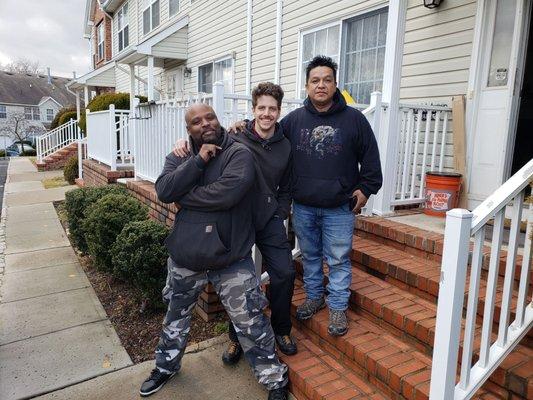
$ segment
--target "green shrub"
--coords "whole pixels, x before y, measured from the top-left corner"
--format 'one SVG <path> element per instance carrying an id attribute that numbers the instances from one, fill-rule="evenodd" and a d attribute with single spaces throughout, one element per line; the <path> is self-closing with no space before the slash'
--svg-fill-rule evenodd
<path id="1" fill-rule="evenodd" d="M 66 107 L 59 110 L 58 111 L 55 116 L 51 123 L 50 128 L 51 131 L 61 125 L 59 122 L 63 114 L 68 112 L 72 112 L 76 113 L 76 108 L 74 107 Z"/>
<path id="2" fill-rule="evenodd" d="M 0 149 L 0 157 L 5 157 L 6 152 L 5 149 Z"/>
<path id="3" fill-rule="evenodd" d="M 24 156 L 36 156 L 36 150 L 34 149 L 25 149 L 21 155 Z"/>
<path id="4" fill-rule="evenodd" d="M 71 159 L 70 157 L 64 167 L 63 173 L 65 181 L 72 185 L 75 184 L 75 179 L 78 178 L 78 156 L 72 156 Z"/>
<path id="5" fill-rule="evenodd" d="M 83 223 L 83 229 L 87 245 L 88 253 L 93 257 L 96 267 L 104 271 L 112 272 L 111 247 L 122 230 L 127 223 L 135 221 L 148 220 L 148 208 L 130 195 L 116 194 L 108 194 L 88 206 Z"/>
<path id="6" fill-rule="evenodd" d="M 88 109 L 92 112 L 108 110 L 110 105 L 114 104 L 116 109 L 121 109 L 126 110 L 130 108 L 130 97 L 129 93 L 104 93 L 93 98 L 86 107 Z M 80 118 L 79 125 L 82 131 L 86 132 L 86 117 L 84 113 Z M 146 102 L 147 98 L 144 96 L 137 96 L 141 102 Z"/>
<path id="7" fill-rule="evenodd" d="M 117 237 L 111 249 L 113 269 L 113 274 L 118 278 L 130 283 L 140 291 L 143 297 L 153 304 L 159 303 L 161 298 L 161 291 L 164 287 L 167 272 L 166 261 L 168 254 L 163 242 L 170 231 L 167 227 L 153 220 L 129 222 Z"/>
<path id="8" fill-rule="evenodd" d="M 64 124 L 70 120 L 76 120 L 77 118 L 77 112 L 75 111 L 68 111 L 64 113 L 63 113 L 59 119 L 59 126 L 63 125 Z"/>
<path id="9" fill-rule="evenodd" d="M 65 204 L 68 220 L 69 229 L 72 241 L 79 250 L 85 253 L 87 252 L 87 244 L 85 240 L 85 235 L 83 229 L 83 221 L 85 217 L 85 212 L 88 206 L 108 194 L 120 194 L 125 195 L 128 193 L 125 187 L 121 185 L 108 185 L 99 187 L 89 187 L 76 189 L 69 191 L 65 194 Z"/>

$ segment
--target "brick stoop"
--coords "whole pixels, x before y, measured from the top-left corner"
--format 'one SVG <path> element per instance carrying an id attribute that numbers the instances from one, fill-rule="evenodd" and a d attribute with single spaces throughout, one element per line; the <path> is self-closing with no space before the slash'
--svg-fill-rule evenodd
<path id="1" fill-rule="evenodd" d="M 121 178 L 134 178 L 134 172 L 133 167 L 129 168 L 112 171 L 110 167 L 106 165 L 90 159 L 83 160 L 83 178 L 84 186 L 100 186 L 117 183 L 117 180 Z"/>
<path id="2" fill-rule="evenodd" d="M 46 171 L 62 169 L 70 158 L 78 155 L 78 146 L 77 142 L 74 142 L 44 158 L 42 162 L 37 162 L 36 164 L 38 171 Z"/>

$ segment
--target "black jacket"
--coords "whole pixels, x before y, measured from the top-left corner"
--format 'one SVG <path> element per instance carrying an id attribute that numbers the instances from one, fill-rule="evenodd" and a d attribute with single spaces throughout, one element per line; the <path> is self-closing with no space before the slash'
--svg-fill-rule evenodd
<path id="1" fill-rule="evenodd" d="M 254 205 L 254 217 L 257 231 L 261 230 L 274 214 L 285 220 L 289 215 L 291 198 L 290 194 L 291 148 L 290 143 L 283 133 L 280 125 L 276 123 L 276 128 L 272 137 L 266 140 L 258 137 L 253 133 L 253 127 L 254 121 L 247 121 L 246 128 L 242 134 L 235 135 L 233 139 L 249 147 L 254 157 L 256 168 L 256 179 L 254 187 L 255 196 Z"/>
<path id="2" fill-rule="evenodd" d="M 310 206 L 332 208 L 348 203 L 354 190 L 360 189 L 367 198 L 378 191 L 382 184 L 382 174 L 377 143 L 371 128 L 365 116 L 359 111 L 347 105 L 339 90 L 337 90 L 332 107 L 327 112 L 318 112 L 308 98 L 304 102 L 304 106 L 290 113 L 280 121 L 285 134 L 291 142 L 293 161 L 292 184 L 292 196 L 296 202 Z"/>
<path id="3" fill-rule="evenodd" d="M 163 171 L 156 181 L 155 186 L 159 200 L 165 203 L 177 202 L 180 208 L 176 215 L 174 227 L 165 243 L 172 259 L 180 266 L 196 271 L 223 268 L 247 256 L 255 240 L 255 232 L 252 219 L 252 189 L 255 173 L 253 156 L 245 146 L 236 142 L 224 131 L 221 143 L 222 150 L 206 164 L 198 154 L 198 149 L 192 145 L 193 155 L 183 158 L 178 157 L 172 153 L 167 156 Z"/>

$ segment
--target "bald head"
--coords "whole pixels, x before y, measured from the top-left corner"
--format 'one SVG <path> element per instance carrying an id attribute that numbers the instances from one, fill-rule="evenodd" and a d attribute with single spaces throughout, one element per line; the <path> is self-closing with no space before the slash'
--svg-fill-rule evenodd
<path id="1" fill-rule="evenodd" d="M 185 120 L 187 129 L 189 134 L 196 143 L 196 144 L 200 146 L 205 143 L 218 143 L 222 134 L 221 126 L 215 113 L 212 107 L 203 103 L 196 103 L 188 108 L 185 114 Z"/>

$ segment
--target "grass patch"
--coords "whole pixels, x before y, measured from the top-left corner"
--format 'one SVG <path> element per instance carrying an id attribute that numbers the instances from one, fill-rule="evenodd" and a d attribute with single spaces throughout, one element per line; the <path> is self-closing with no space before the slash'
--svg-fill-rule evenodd
<path id="1" fill-rule="evenodd" d="M 36 157 L 34 156 L 29 156 L 31 157 L 27 157 L 32 163 L 35 167 L 36 165 Z"/>
<path id="2" fill-rule="evenodd" d="M 42 180 L 43 185 L 45 189 L 55 188 L 60 187 L 67 186 L 70 184 L 66 181 L 65 181 L 63 177 L 59 176 Z"/>
<path id="3" fill-rule="evenodd" d="M 218 322 L 214 327 L 214 332 L 216 335 L 220 335 L 228 332 L 228 322 Z"/>

